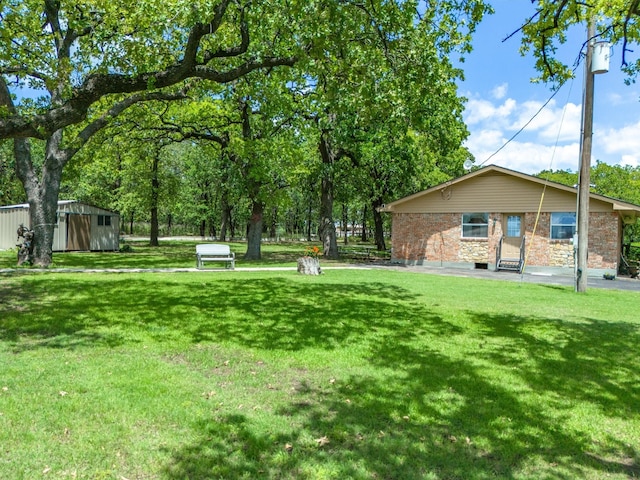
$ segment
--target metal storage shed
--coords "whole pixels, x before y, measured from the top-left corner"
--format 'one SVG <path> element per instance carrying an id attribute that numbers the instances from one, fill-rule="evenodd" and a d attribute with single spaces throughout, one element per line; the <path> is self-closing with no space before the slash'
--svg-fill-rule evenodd
<path id="1" fill-rule="evenodd" d="M 120 217 L 117 213 L 71 200 L 58 201 L 57 222 L 54 230 L 53 251 L 117 251 L 119 247 L 119 233 Z M 30 223 L 28 204 L 0 206 L 0 249 L 7 249 L 15 247 L 18 242 L 17 235 L 17 230 L 21 224 L 32 227 Z"/>

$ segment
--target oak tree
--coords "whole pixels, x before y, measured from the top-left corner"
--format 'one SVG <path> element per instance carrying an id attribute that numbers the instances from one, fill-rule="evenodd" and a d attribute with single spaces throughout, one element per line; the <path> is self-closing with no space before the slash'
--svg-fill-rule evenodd
<path id="1" fill-rule="evenodd" d="M 220 0 L 214 7 L 206 0 L 157 4 L 155 0 L 129 1 L 11 0 L 0 7 L 0 138 L 13 138 L 17 173 L 23 185 L 30 205 L 31 223 L 36 232 L 34 247 L 35 264 L 45 266 L 51 263 L 53 233 L 62 172 L 67 164 L 92 136 L 129 107 L 140 102 L 185 96 L 180 89 L 188 79 L 198 78 L 217 83 L 226 83 L 258 69 L 294 64 L 296 57 L 305 46 L 291 41 L 290 22 L 276 23 L 268 5 L 253 6 L 234 0 Z M 18 101 L 12 91 L 20 87 L 34 89 L 41 94 L 29 104 Z M 30 139 L 39 139 L 46 144 L 42 162 L 34 162 Z M 252 39 L 262 36 L 262 42 Z"/>
<path id="2" fill-rule="evenodd" d="M 571 77 L 580 59 L 576 51 L 574 56 L 562 58 L 560 47 L 567 42 L 569 30 L 577 26 L 585 27 L 589 21 L 594 21 L 596 29 L 595 37 L 584 41 L 605 41 L 621 46 L 616 56 L 621 69 L 627 73 L 630 82 L 636 77 L 640 69 L 640 57 L 636 54 L 637 46 L 640 41 L 640 0 L 591 0 L 587 2 L 578 0 L 533 0 L 535 11 L 515 33 L 522 32 L 521 49 L 522 54 L 532 52 L 536 60 L 536 68 L 540 73 L 540 80 L 558 84 Z"/>

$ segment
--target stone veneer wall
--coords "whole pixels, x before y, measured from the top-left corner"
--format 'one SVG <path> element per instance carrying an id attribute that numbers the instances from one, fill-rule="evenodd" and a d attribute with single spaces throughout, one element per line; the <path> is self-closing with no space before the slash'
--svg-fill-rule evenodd
<path id="1" fill-rule="evenodd" d="M 436 262 L 447 263 L 494 263 L 497 245 L 502 234 L 502 214 L 490 213 L 489 218 L 489 239 L 461 239 L 462 213 L 452 214 L 394 214 L 392 232 L 393 260 L 408 263 Z M 573 267 L 573 243 L 568 240 L 550 240 L 550 213 L 544 213 L 539 217 L 535 238 L 533 234 L 536 217 L 536 213 L 527 213 L 524 218 L 527 246 L 527 265 L 532 266 Z M 620 223 L 617 213 L 591 213 L 588 268 L 617 269 L 620 246 Z"/>
<path id="2" fill-rule="evenodd" d="M 460 248 L 458 256 L 459 261 L 471 263 L 489 263 L 489 248 L 488 241 L 484 240 L 460 241 Z"/>
<path id="3" fill-rule="evenodd" d="M 574 267 L 574 247 L 572 243 L 555 243 L 551 242 L 549 245 L 549 259 L 548 264 L 549 266 L 564 267 Z"/>

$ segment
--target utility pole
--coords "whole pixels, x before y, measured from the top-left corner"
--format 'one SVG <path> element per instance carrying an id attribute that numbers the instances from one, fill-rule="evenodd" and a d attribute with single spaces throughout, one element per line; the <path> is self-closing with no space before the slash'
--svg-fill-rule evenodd
<path id="1" fill-rule="evenodd" d="M 579 180 L 577 210 L 577 236 L 578 244 L 576 260 L 576 292 L 586 292 L 587 288 L 588 264 L 588 241 L 589 219 L 590 176 L 592 145 L 593 125 L 594 85 L 595 76 L 592 70 L 593 53 L 594 47 L 593 40 L 595 36 L 595 24 L 591 18 L 588 22 L 587 35 L 587 49 L 585 63 L 585 72 L 581 138 Z"/>

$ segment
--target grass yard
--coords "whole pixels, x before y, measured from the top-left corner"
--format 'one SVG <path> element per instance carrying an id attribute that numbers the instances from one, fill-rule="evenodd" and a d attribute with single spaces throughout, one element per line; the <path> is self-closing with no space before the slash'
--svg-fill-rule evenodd
<path id="1" fill-rule="evenodd" d="M 195 244 L 208 242 L 186 241 L 161 241 L 159 247 L 150 247 L 148 241 L 131 241 L 123 243 L 121 252 L 54 252 L 52 268 L 62 268 L 71 269 L 82 268 L 101 269 L 124 268 L 132 269 L 145 268 L 188 268 L 196 266 Z M 263 243 L 261 249 L 262 259 L 258 261 L 247 261 L 242 258 L 246 250 L 246 243 L 232 242 L 229 246 L 236 255 L 236 266 L 295 266 L 297 258 L 302 255 L 307 244 L 303 243 L 277 244 Z M 0 251 L 0 269 L 16 268 L 17 249 L 6 251 Z M 220 263 L 208 263 L 206 267 L 220 268 L 224 265 Z"/>
<path id="2" fill-rule="evenodd" d="M 640 297 L 636 292 L 592 289 L 579 296 L 572 288 L 448 277 L 376 269 L 372 270 L 331 270 L 319 277 L 302 276 L 293 271 L 182 273 L 12 273 L 0 277 L 0 479 L 399 479 L 627 479 L 640 477 L 640 322 L 634 308 Z"/>

